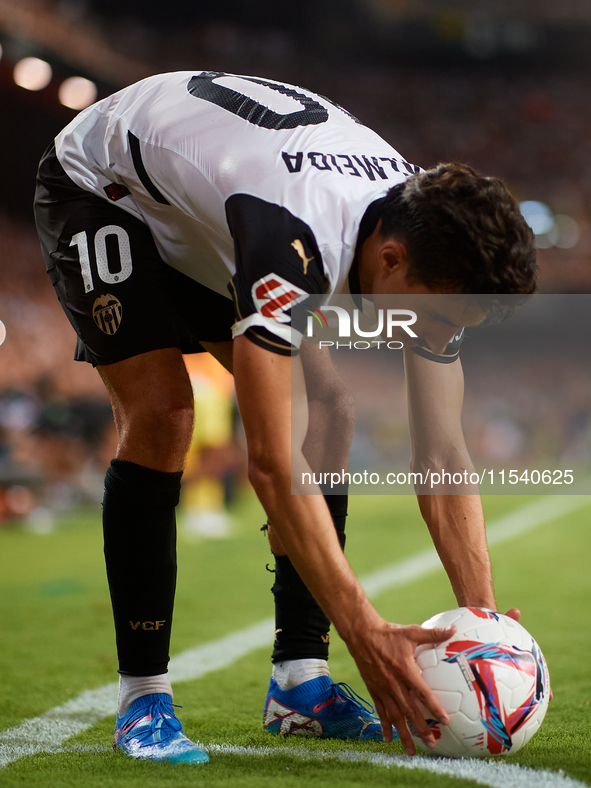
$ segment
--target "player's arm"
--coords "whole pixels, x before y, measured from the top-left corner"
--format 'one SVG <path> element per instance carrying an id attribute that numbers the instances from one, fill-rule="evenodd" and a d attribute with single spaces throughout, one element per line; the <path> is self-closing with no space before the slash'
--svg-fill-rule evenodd
<path id="1" fill-rule="evenodd" d="M 459 358 L 451 363 L 438 363 L 409 350 L 405 355 L 412 451 L 411 471 L 424 474 L 444 470 L 450 473 L 472 471 L 473 467 L 465 443 L 461 422 L 464 388 L 463 370 Z M 496 608 L 481 499 L 475 488 L 474 494 L 442 495 L 428 494 L 424 486 L 416 488 L 418 503 L 440 557 L 448 575 L 459 605 L 469 605 Z"/>
<path id="2" fill-rule="evenodd" d="M 448 721 L 443 708 L 423 681 L 414 660 L 415 646 L 423 642 L 439 642 L 451 636 L 452 630 L 425 630 L 417 626 L 401 627 L 385 622 L 371 605 L 341 550 L 323 495 L 291 495 L 291 474 L 309 470 L 302 451 L 307 421 L 303 412 L 297 415 L 298 432 L 291 436 L 292 392 L 294 409 L 307 408 L 302 371 L 297 359 L 274 353 L 254 343 L 247 336 L 238 336 L 234 343 L 234 371 L 237 395 L 246 434 L 249 458 L 249 477 L 295 568 L 345 641 L 374 700 L 386 741 L 391 724 L 395 726 L 407 751 L 415 752 L 407 721 L 411 722 L 426 744 L 435 741 L 416 703 L 421 700 L 437 720 Z"/>

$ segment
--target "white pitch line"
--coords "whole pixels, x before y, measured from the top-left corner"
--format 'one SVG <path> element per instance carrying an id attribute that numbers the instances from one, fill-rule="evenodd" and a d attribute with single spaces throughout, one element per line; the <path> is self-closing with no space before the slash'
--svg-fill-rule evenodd
<path id="1" fill-rule="evenodd" d="M 586 784 L 560 772 L 545 770 L 536 770 L 516 764 L 493 760 L 433 758 L 418 755 L 412 758 L 406 756 L 353 750 L 338 751 L 317 749 L 309 750 L 299 747 L 292 747 L 290 743 L 279 743 L 275 747 L 259 747 L 219 744 L 199 745 L 210 754 L 237 755 L 244 757 L 274 757 L 305 761 L 356 763 L 366 763 L 372 766 L 427 771 L 434 774 L 469 780 L 494 788 L 589 788 Z M 72 745 L 52 747 L 46 751 L 53 753 L 73 752 L 94 754 L 112 752 L 112 748 L 105 745 Z M 203 768 L 199 765 L 192 768 Z"/>
<path id="2" fill-rule="evenodd" d="M 585 784 L 560 772 L 545 770 L 537 770 L 515 764 L 492 760 L 435 758 L 417 755 L 411 758 L 407 756 L 349 750 L 310 750 L 288 746 L 266 747 L 249 747 L 221 744 L 215 745 L 201 745 L 208 753 L 233 754 L 249 757 L 285 756 L 308 761 L 335 761 L 347 763 L 366 763 L 377 766 L 427 771 L 440 776 L 444 775 L 469 780 L 494 788 L 588 788 Z"/>
<path id="3" fill-rule="evenodd" d="M 87 729 L 100 720 L 115 712 L 118 687 L 116 682 L 91 690 L 87 690 L 77 697 L 34 718 L 25 720 L 19 725 L 0 732 L 0 768 L 24 756 L 43 751 L 53 751 L 71 737 Z M 195 679 L 233 663 L 250 652 L 266 646 L 271 642 L 275 619 L 268 618 L 250 627 L 237 631 L 210 643 L 187 650 L 172 658 L 169 668 L 171 682 Z M 528 530 L 587 505 L 591 500 L 588 496 L 557 496 L 535 502 L 494 522 L 488 529 L 489 544 L 496 544 L 523 533 Z M 429 549 L 403 561 L 385 567 L 362 578 L 362 583 L 369 596 L 373 597 L 386 590 L 412 581 L 442 567 L 434 549 Z"/>

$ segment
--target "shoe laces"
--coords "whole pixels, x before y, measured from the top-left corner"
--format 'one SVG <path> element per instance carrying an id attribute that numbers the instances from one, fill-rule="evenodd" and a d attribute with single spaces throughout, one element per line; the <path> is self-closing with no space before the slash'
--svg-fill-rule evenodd
<path id="1" fill-rule="evenodd" d="M 347 684 L 343 682 L 333 683 L 332 690 L 334 696 L 351 704 L 361 710 L 366 711 L 372 714 L 375 714 L 375 709 L 369 702 L 359 695 Z"/>
<path id="2" fill-rule="evenodd" d="M 137 711 L 127 725 L 129 725 L 144 718 L 148 715 L 152 716 L 150 726 L 141 729 L 136 733 L 132 730 L 130 730 L 132 737 L 137 739 L 141 744 L 152 744 L 154 735 L 159 732 L 159 742 L 164 743 L 173 738 L 178 732 L 182 730 L 182 723 L 174 714 L 171 707 L 175 705 L 160 699 L 158 699 L 148 707 L 145 707 Z"/>

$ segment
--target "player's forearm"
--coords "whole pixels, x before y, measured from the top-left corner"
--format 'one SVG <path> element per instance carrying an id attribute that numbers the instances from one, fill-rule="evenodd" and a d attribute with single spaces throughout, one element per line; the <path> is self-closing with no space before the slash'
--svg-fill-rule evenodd
<path id="1" fill-rule="evenodd" d="M 480 606 L 495 609 L 496 605 L 494 597 L 490 560 L 486 540 L 484 518 L 480 496 L 476 495 L 417 495 L 419 507 L 431 534 L 434 543 L 451 583 L 459 605 Z"/>

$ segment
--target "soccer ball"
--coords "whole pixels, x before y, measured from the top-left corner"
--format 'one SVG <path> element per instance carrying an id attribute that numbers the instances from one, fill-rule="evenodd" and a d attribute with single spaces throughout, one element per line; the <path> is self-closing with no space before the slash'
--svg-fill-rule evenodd
<path id="1" fill-rule="evenodd" d="M 417 647 L 415 657 L 423 678 L 436 695 L 450 718 L 450 725 L 444 726 L 431 719 L 428 711 L 420 705 L 436 740 L 436 748 L 429 754 L 450 757 L 483 757 L 514 754 L 528 742 L 539 728 L 546 713 L 550 695 L 549 675 L 545 660 L 537 643 L 521 625 L 507 616 L 486 609 L 464 607 L 438 614 L 422 624 L 426 628 L 457 626 L 457 631 L 452 638 L 438 645 L 425 644 Z M 417 746 L 425 749 L 423 743 L 415 736 Z"/>

